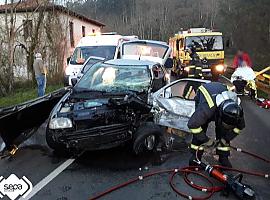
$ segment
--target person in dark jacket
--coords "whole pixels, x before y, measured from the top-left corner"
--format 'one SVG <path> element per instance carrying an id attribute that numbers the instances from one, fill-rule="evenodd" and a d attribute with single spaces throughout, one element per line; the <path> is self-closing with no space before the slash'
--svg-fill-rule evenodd
<path id="1" fill-rule="evenodd" d="M 196 158 L 196 151 L 197 153 L 197 158 L 201 160 L 204 150 L 204 146 L 211 146 L 213 142 L 206 134 L 207 128 L 210 122 L 214 120 L 215 124 L 216 140 L 219 142 L 216 148 L 216 152 L 219 157 L 219 161 L 221 165 L 228 167 L 232 167 L 232 166 L 228 158 L 230 154 L 230 141 L 236 137 L 245 126 L 243 111 L 242 107 L 240 105 L 240 100 L 234 92 L 228 91 L 227 87 L 220 83 L 216 82 L 212 82 L 204 85 L 200 86 L 197 92 L 195 99 L 195 111 L 188 122 L 188 126 L 193 135 L 192 143 L 190 147 L 192 155 L 189 161 L 189 165 L 197 165 L 194 161 Z"/>
<path id="2" fill-rule="evenodd" d="M 196 51 L 196 46 L 194 45 L 192 46 L 191 46 L 187 49 L 187 53 L 188 52 L 191 59 L 189 63 L 189 70 L 188 77 L 193 78 L 202 78 L 202 64 L 199 56 Z"/>
<path id="3" fill-rule="evenodd" d="M 194 78 L 201 79 L 202 77 L 202 64 L 199 56 L 196 51 L 196 47 L 194 46 L 192 46 L 187 50 L 191 59 L 189 67 L 188 78 Z M 197 90 L 200 85 L 200 83 L 196 81 L 189 81 L 187 85 L 184 90 L 183 95 L 185 99 L 189 99 L 192 92 L 193 91 L 196 93 Z"/>

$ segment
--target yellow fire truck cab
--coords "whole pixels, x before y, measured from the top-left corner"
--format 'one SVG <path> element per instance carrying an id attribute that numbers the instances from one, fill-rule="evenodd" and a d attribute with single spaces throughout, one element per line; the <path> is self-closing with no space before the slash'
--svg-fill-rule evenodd
<path id="1" fill-rule="evenodd" d="M 224 73 L 225 69 L 224 64 L 224 52 L 223 37 L 221 32 L 216 32 L 209 29 L 203 28 L 192 28 L 186 31 L 181 31 L 174 36 L 169 39 L 169 44 L 172 49 L 173 64 L 172 75 L 187 76 L 189 71 L 189 64 L 191 59 L 188 52 L 185 51 L 193 45 L 195 45 L 197 54 L 198 54 L 202 63 L 202 67 L 203 77 L 212 76 L 216 76 Z"/>

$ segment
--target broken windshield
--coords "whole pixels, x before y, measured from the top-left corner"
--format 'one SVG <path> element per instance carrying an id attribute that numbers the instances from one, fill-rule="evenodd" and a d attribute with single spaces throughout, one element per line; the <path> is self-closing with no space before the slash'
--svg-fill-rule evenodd
<path id="1" fill-rule="evenodd" d="M 87 46 L 83 47 L 77 47 L 74 52 L 71 58 L 70 63 L 71 64 L 82 64 L 91 56 L 100 57 L 108 59 L 113 59 L 115 54 L 116 48 L 115 46 Z"/>
<path id="2" fill-rule="evenodd" d="M 191 46 L 194 45 L 196 46 L 197 51 L 214 51 L 223 50 L 223 40 L 222 36 L 192 36 L 190 37 L 186 37 L 186 42 L 185 46 L 186 48 Z"/>
<path id="3" fill-rule="evenodd" d="M 123 92 L 130 91 L 141 92 L 146 91 L 149 87 L 151 79 L 150 72 L 147 66 L 144 65 L 140 66 L 125 66 L 111 65 L 103 63 L 95 65 L 91 67 L 81 79 L 76 86 L 74 90 L 80 90 L 82 89 L 91 91 L 114 92 Z"/>

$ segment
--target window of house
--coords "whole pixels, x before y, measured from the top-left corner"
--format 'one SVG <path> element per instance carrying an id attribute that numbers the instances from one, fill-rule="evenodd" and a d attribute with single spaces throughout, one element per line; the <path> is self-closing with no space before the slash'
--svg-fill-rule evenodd
<path id="1" fill-rule="evenodd" d="M 74 26 L 73 22 L 69 22 L 70 36 L 70 41 L 71 47 L 72 47 L 76 46 L 74 44 L 74 27 L 72 26 Z"/>
<path id="2" fill-rule="evenodd" d="M 23 20 L 23 33 L 24 31 L 23 35 L 24 33 L 24 38 L 25 40 L 29 37 L 31 36 L 32 32 L 33 25 L 32 20 Z"/>
<path id="3" fill-rule="evenodd" d="M 85 26 L 82 26 L 82 36 L 85 37 Z"/>

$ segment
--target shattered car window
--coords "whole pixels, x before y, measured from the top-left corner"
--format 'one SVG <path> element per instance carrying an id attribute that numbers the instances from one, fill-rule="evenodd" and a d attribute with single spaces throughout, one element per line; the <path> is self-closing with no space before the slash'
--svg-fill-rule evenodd
<path id="1" fill-rule="evenodd" d="M 147 66 L 125 66 L 111 65 L 103 63 L 102 64 L 98 64 L 91 67 L 78 83 L 74 89 L 81 90 L 79 89 L 88 90 L 92 90 L 106 92 L 122 92 L 130 90 L 138 92 L 146 91 L 149 87 L 151 79 L 150 72 Z"/>
<path id="2" fill-rule="evenodd" d="M 168 49 L 166 46 L 161 45 L 157 44 L 139 43 L 132 42 L 134 43 L 128 43 L 123 45 L 123 55 L 133 55 L 146 56 L 150 56 L 155 57 L 164 58 L 165 55 Z"/>
<path id="3" fill-rule="evenodd" d="M 102 61 L 102 60 L 95 58 L 91 58 L 86 64 L 83 68 L 82 71 L 83 74 L 86 73 L 87 70 L 95 64 L 101 61 Z"/>

